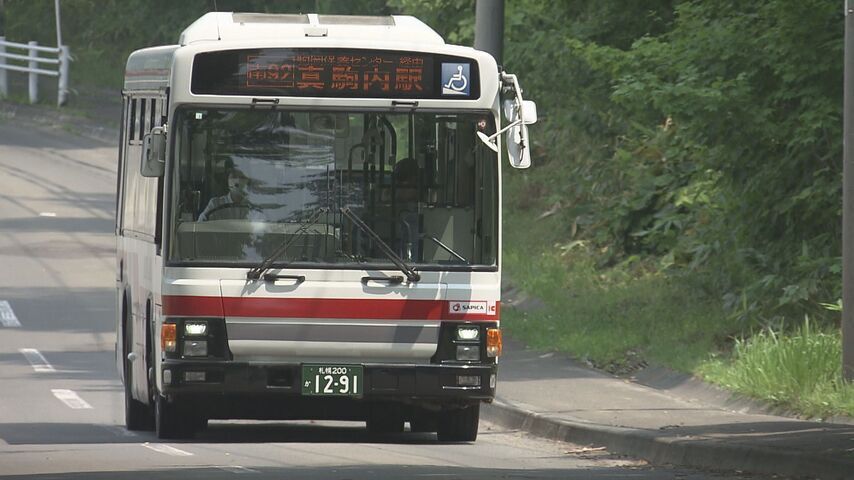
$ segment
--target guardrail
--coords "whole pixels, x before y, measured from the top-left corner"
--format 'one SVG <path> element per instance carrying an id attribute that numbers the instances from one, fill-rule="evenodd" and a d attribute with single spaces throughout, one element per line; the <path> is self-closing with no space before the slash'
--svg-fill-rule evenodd
<path id="1" fill-rule="evenodd" d="M 67 102 L 68 88 L 69 64 L 71 60 L 70 51 L 68 46 L 53 47 L 39 46 L 37 42 L 31 41 L 26 44 L 6 41 L 4 37 L 0 36 L 0 96 L 8 96 L 8 80 L 7 71 L 29 73 L 28 86 L 30 103 L 36 103 L 38 99 L 38 75 L 58 77 L 58 89 L 57 102 L 58 106 L 63 106 Z M 24 50 L 27 55 L 10 53 L 6 49 L 17 50 Z M 6 60 L 27 62 L 27 66 L 11 64 Z M 43 68 L 38 64 L 56 65 L 56 70 Z M 39 56 L 39 53 L 53 54 L 50 56 Z"/>

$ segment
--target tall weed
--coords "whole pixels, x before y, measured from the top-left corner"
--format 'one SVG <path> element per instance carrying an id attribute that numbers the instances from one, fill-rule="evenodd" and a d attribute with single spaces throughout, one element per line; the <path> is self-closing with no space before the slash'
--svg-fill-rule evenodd
<path id="1" fill-rule="evenodd" d="M 836 414 L 854 415 L 854 386 L 842 381 L 841 364 L 841 337 L 839 332 L 818 327 L 807 318 L 795 331 L 788 333 L 765 329 L 749 337 L 736 339 L 731 362 L 715 361 L 703 366 L 700 370 L 707 379 L 733 390 L 812 416 L 824 416 Z"/>

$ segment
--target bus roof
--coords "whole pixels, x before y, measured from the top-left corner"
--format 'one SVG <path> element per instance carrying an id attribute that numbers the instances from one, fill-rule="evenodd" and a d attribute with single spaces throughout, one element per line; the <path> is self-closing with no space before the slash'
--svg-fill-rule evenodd
<path id="1" fill-rule="evenodd" d="M 415 99 L 422 108 L 475 109 L 491 109 L 497 105 L 500 84 L 495 61 L 488 53 L 464 46 L 446 44 L 440 35 L 423 22 L 412 16 L 355 16 L 304 14 L 271 14 L 215 12 L 205 14 L 185 29 L 180 35 L 179 44 L 139 49 L 129 56 L 125 73 L 124 91 L 168 93 L 174 103 L 186 103 L 215 100 L 220 103 L 244 104 L 252 94 L 231 90 L 215 93 L 191 90 L 193 64 L 197 55 L 212 52 L 237 52 L 255 49 L 334 50 L 350 53 L 360 50 L 378 50 L 383 55 L 394 57 L 396 51 L 430 61 L 426 76 L 405 77 L 408 82 L 417 81 L 422 83 L 424 95 L 416 95 L 412 88 L 403 88 L 388 95 L 300 95 L 264 91 L 262 96 L 288 97 L 288 104 L 296 106 L 315 106 L 325 102 L 329 104 L 386 108 L 390 100 Z M 474 62 L 472 73 L 475 87 L 471 89 L 472 98 L 446 96 L 440 89 L 445 81 L 443 68 L 468 68 L 453 62 Z M 391 62 L 405 60 L 392 58 Z M 431 82 L 427 93 L 427 82 Z"/>
<path id="2" fill-rule="evenodd" d="M 324 37 L 332 39 L 382 42 L 386 44 L 416 43 L 430 45 L 446 45 L 441 36 L 426 24 L 412 16 L 367 16 L 300 14 L 267 14 L 255 13 L 211 12 L 204 15 L 187 27 L 180 35 L 179 45 L 145 48 L 133 52 L 128 59 L 125 74 L 124 89 L 129 90 L 159 90 L 167 87 L 175 51 L 181 46 L 210 42 L 280 42 L 284 39 L 304 39 L 308 37 Z"/>
<path id="3" fill-rule="evenodd" d="M 147 48 L 135 51 L 129 56 L 125 71 L 124 86 L 125 90 L 159 90 L 167 87 L 171 73 L 172 64 L 174 53 L 179 47 L 178 45 L 170 45 Z"/>
<path id="4" fill-rule="evenodd" d="M 441 45 L 445 43 L 440 35 L 431 28 L 413 16 L 366 16 L 299 14 L 273 14 L 218 12 L 211 12 L 202 16 L 183 31 L 179 42 L 182 46 L 205 41 L 239 41 L 278 40 L 286 38 L 325 37 L 337 39 L 352 39 Z"/>

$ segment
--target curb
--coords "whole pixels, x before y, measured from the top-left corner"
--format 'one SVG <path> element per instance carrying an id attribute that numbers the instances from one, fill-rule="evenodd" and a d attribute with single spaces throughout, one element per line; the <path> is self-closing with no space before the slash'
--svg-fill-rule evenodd
<path id="1" fill-rule="evenodd" d="M 744 395 L 704 381 L 690 374 L 676 371 L 660 365 L 653 364 L 645 367 L 630 375 L 617 377 L 639 385 L 644 386 L 688 402 L 701 402 L 730 412 L 779 416 L 788 418 L 829 424 L 854 425 L 854 418 L 842 416 L 835 416 L 824 418 L 811 418 L 761 400 Z"/>
<path id="2" fill-rule="evenodd" d="M 605 446 L 610 452 L 643 458 L 653 464 L 668 464 L 716 470 L 743 471 L 758 473 L 828 479 L 846 479 L 854 469 L 854 462 L 846 461 L 831 457 L 811 455 L 796 451 L 766 448 L 734 443 L 706 437 L 680 437 L 658 431 L 612 426 L 568 420 L 530 411 L 497 399 L 494 403 L 482 405 L 482 418 L 503 427 L 520 430 L 539 437 L 558 441 Z"/>

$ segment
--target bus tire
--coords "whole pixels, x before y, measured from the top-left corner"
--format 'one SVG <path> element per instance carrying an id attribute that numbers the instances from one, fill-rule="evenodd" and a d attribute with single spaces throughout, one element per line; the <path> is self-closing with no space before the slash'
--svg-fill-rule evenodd
<path id="1" fill-rule="evenodd" d="M 479 423 L 479 415 L 480 405 L 476 404 L 464 408 L 443 412 L 440 417 L 438 423 L 437 437 L 440 442 L 474 442 L 477 438 Z"/>
<path id="2" fill-rule="evenodd" d="M 126 320 L 124 326 L 125 331 L 123 341 L 124 346 L 123 353 L 124 357 L 123 361 L 124 369 L 124 391 L 125 421 L 127 429 L 133 431 L 149 431 L 154 430 L 154 413 L 150 405 L 147 405 L 133 398 L 132 390 L 133 380 L 133 366 L 131 361 L 127 357 L 130 347 L 129 335 L 128 330 L 129 326 Z"/>
<path id="3" fill-rule="evenodd" d="M 178 403 L 174 402 L 169 402 L 166 398 L 159 394 L 155 394 L 155 424 L 157 437 L 161 439 L 180 439 L 191 438 L 194 432 L 192 422 L 182 412 Z"/>
<path id="4" fill-rule="evenodd" d="M 150 407 L 133 398 L 130 390 L 130 386 L 127 382 L 124 387 L 125 407 L 125 421 L 127 429 L 133 431 L 150 431 L 154 429 L 153 415 Z"/>

